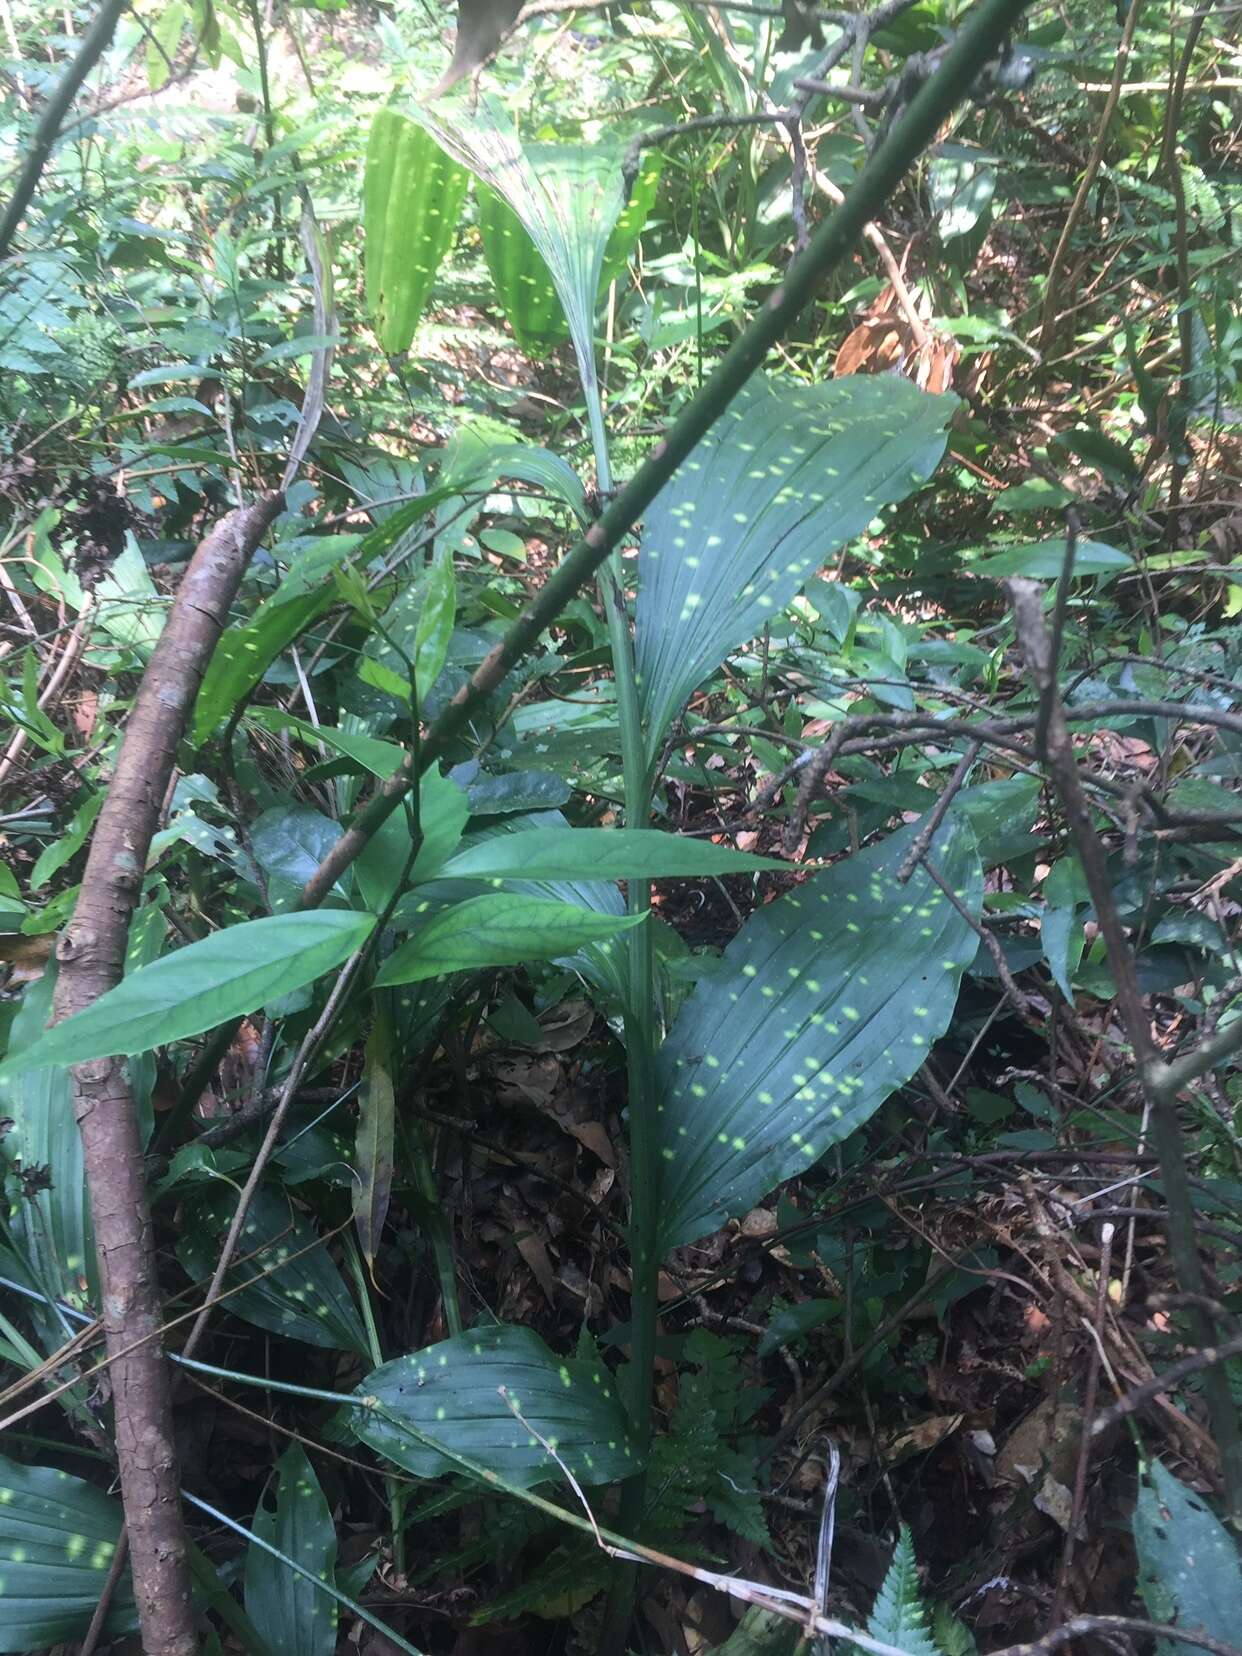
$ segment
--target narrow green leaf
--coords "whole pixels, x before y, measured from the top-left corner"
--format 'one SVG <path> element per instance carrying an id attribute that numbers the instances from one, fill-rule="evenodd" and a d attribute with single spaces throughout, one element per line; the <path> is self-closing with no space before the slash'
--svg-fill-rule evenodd
<path id="1" fill-rule="evenodd" d="M 65 833 L 46 847 L 37 860 L 29 878 L 29 888 L 31 892 L 39 890 L 63 867 L 67 864 L 86 841 L 102 806 L 106 792 L 101 788 L 90 795 L 77 812 Z"/>
<path id="2" fill-rule="evenodd" d="M 353 1190 L 353 1215 L 362 1252 L 373 1274 L 375 1257 L 389 1206 L 393 1173 L 394 1124 L 393 1034 L 390 1020 L 384 1010 L 378 1010 L 364 1054 L 364 1083 L 360 1099 L 355 1146 L 355 1182 Z"/>
<path id="3" fill-rule="evenodd" d="M 987 556 L 969 565 L 970 573 L 995 578 L 1018 576 L 1048 580 L 1060 578 L 1064 564 L 1065 541 L 1062 538 L 1012 547 Z M 1093 540 L 1080 540 L 1075 547 L 1074 576 L 1109 575 L 1133 568 L 1133 561 L 1127 553 Z"/>
<path id="4" fill-rule="evenodd" d="M 520 1327 L 479 1328 L 383 1365 L 363 1380 L 358 1395 L 376 1401 L 373 1411 L 359 1412 L 354 1424 L 360 1438 L 380 1454 L 418 1476 L 430 1478 L 458 1469 L 440 1450 L 463 1456 L 519 1487 L 563 1479 L 562 1468 L 534 1434 L 542 1436 L 581 1484 L 593 1487 L 636 1472 L 639 1463 L 631 1445 L 625 1411 L 606 1370 L 600 1364 L 557 1357 L 532 1330 Z"/>
<path id="5" fill-rule="evenodd" d="M 703 877 L 789 868 L 787 863 L 742 852 L 713 842 L 646 829 L 576 829 L 568 827 L 532 827 L 516 834 L 494 835 L 461 849 L 440 868 L 438 878 L 603 880 Z"/>
<path id="6" fill-rule="evenodd" d="M 386 961 L 375 982 L 379 986 L 409 983 L 454 972 L 561 957 L 588 943 L 596 943 L 641 923 L 645 916 L 608 915 L 553 900 L 497 892 L 456 903 L 428 920 Z"/>
<path id="7" fill-rule="evenodd" d="M 658 1122 L 662 1160 L 662 1250 L 694 1240 L 748 1209 L 782 1181 L 806 1169 L 863 1122 L 920 1067 L 952 1015 L 961 975 L 976 955 L 977 937 L 921 868 L 904 887 L 895 877 L 916 830 L 914 825 L 846 859 L 753 914 L 726 950 L 719 969 L 700 982 L 683 1006 L 657 1060 Z M 938 870 L 974 913 L 981 904 L 982 874 L 973 836 L 965 822 L 951 818 L 938 834 L 931 856 Z"/>
<path id="8" fill-rule="evenodd" d="M 19 1056 L 0 1066 L 0 1078 L 24 1070 L 137 1053 L 200 1034 L 308 984 L 343 961 L 364 943 L 374 924 L 374 917 L 339 911 L 320 911 L 269 917 L 229 927 L 134 972 L 88 1008 L 52 1028 Z"/>
<path id="9" fill-rule="evenodd" d="M 287 1656 L 334 1656 L 338 1614 L 336 1602 L 261 1546 L 247 1550 L 245 1568 L 245 1606 L 249 1619 L 272 1651 Z M 276 1463 L 274 1509 L 261 1497 L 254 1519 L 254 1534 L 322 1582 L 334 1581 L 338 1540 L 328 1503 L 303 1447 L 295 1442 Z"/>

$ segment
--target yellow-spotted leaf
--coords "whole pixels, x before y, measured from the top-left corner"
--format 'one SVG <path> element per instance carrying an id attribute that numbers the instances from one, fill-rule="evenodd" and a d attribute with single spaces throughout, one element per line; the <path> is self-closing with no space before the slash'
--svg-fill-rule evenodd
<path id="1" fill-rule="evenodd" d="M 357 1435 L 380 1454 L 418 1476 L 428 1478 L 463 1469 L 452 1457 L 459 1456 L 517 1487 L 563 1480 L 566 1467 L 583 1486 L 619 1480 L 638 1470 L 640 1464 L 630 1441 L 626 1413 L 607 1372 L 598 1362 L 558 1358 L 531 1329 L 501 1325 L 473 1330 L 390 1362 L 368 1374 L 358 1393 L 373 1406 L 355 1417 Z"/>
<path id="2" fill-rule="evenodd" d="M 661 1155 L 661 1251 L 692 1241 L 747 1210 L 785 1180 L 807 1169 L 863 1122 L 920 1067 L 952 1016 L 961 975 L 976 955 L 977 936 L 921 867 L 905 886 L 896 877 L 915 831 L 913 826 L 840 862 L 754 914 L 726 950 L 720 969 L 701 981 L 685 1003 L 657 1059 L 658 1121 Z M 930 858 L 970 912 L 979 912 L 983 872 L 970 826 L 951 815 L 937 836 Z"/>

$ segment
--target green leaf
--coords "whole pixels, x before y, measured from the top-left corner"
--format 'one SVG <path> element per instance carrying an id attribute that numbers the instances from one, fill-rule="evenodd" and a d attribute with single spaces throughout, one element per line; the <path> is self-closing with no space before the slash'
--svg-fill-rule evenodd
<path id="1" fill-rule="evenodd" d="M 713 1648 L 710 1656 L 792 1656 L 800 1642 L 800 1628 L 785 1617 L 753 1606 L 747 1612 L 734 1632 L 724 1644 Z"/>
<path id="2" fill-rule="evenodd" d="M 808 1168 L 864 1121 L 919 1068 L 952 1016 L 961 974 L 976 955 L 977 937 L 920 867 L 905 887 L 895 877 L 917 828 L 912 826 L 841 862 L 753 914 L 726 950 L 719 969 L 700 982 L 683 1006 L 657 1060 L 658 1118 L 662 1160 L 662 1252 L 715 1230 L 729 1216 L 743 1213 L 784 1180 Z M 981 907 L 982 875 L 973 837 L 964 822 L 951 818 L 939 832 L 931 856 L 938 870 L 974 913 Z"/>
<path id="3" fill-rule="evenodd" d="M 419 780 L 419 823 L 422 839 L 410 876 L 411 884 L 437 877 L 440 867 L 459 844 L 470 809 L 465 792 L 450 778 L 435 770 L 425 773 Z M 359 890 L 368 907 L 377 915 L 385 908 L 395 889 L 411 848 L 410 827 L 405 809 L 399 808 L 388 817 L 358 856 L 355 866 Z"/>
<path id="4" fill-rule="evenodd" d="M 251 843 L 256 861 L 267 876 L 272 908 L 277 912 L 293 908 L 297 903 L 302 889 L 341 834 L 339 826 L 314 808 L 306 805 L 280 805 L 264 812 L 251 826 Z M 334 888 L 338 897 L 344 895 L 339 884 Z"/>
<path id="5" fill-rule="evenodd" d="M 415 982 L 449 973 L 565 956 L 586 943 L 595 943 L 641 923 L 645 916 L 600 914 L 572 904 L 508 893 L 494 893 L 456 903 L 426 921 L 386 962 L 376 979 L 377 987 Z"/>
<path id="6" fill-rule="evenodd" d="M 414 655 L 415 681 L 420 707 L 443 668 L 452 635 L 456 611 L 456 588 L 451 549 L 446 540 L 438 549 L 430 566 L 416 629 Z"/>
<path id="7" fill-rule="evenodd" d="M 969 564 L 969 573 L 996 578 L 1019 576 L 1047 580 L 1058 579 L 1062 572 L 1065 555 L 1064 537 L 1008 548 Z M 1133 562 L 1128 554 L 1094 540 L 1078 540 L 1075 551 L 1074 577 L 1112 573 L 1133 568 Z"/>
<path id="8" fill-rule="evenodd" d="M 112 1560 L 122 1520 L 121 1504 L 93 1486 L 60 1470 L 20 1464 L 0 1456 L 0 1652 L 24 1654 L 82 1638 L 97 1604 Z M 129 1567 L 122 1574 L 106 1625 L 106 1636 L 114 1640 L 138 1625 Z"/>
<path id="9" fill-rule="evenodd" d="M 548 266 L 517 214 L 502 196 L 482 185 L 477 192 L 479 226 L 484 254 L 495 295 L 524 353 L 534 357 L 569 338 L 569 325 Z"/>
<path id="10" fill-rule="evenodd" d="M 23 1069 L 78 1063 L 111 1055 L 130 1055 L 203 1033 L 310 983 L 346 959 L 366 940 L 374 924 L 373 917 L 336 910 L 273 916 L 226 928 L 136 971 L 86 1009 L 47 1031 L 24 1053 L 0 1066 L 0 1079 Z"/>
<path id="11" fill-rule="evenodd" d="M 230 1313 L 269 1331 L 327 1349 L 353 1351 L 368 1359 L 371 1353 L 357 1309 L 323 1241 L 283 1192 L 264 1185 L 257 1190 L 242 1228 L 239 1261 L 226 1274 L 224 1286 L 232 1291 L 225 1303 Z M 215 1267 L 221 1237 L 225 1234 L 236 1210 L 236 1193 L 218 1187 L 186 1196 L 184 1226 L 176 1254 L 186 1272 L 200 1281 L 208 1281 Z"/>
<path id="12" fill-rule="evenodd" d="M 872 1637 L 899 1648 L 909 1656 L 940 1656 L 926 1627 L 926 1616 L 920 1595 L 918 1574 L 911 1533 L 903 1523 L 892 1562 L 880 1590 L 866 1630 Z"/>
<path id="13" fill-rule="evenodd" d="M 805 1336 L 828 1321 L 839 1320 L 843 1315 L 840 1301 L 811 1299 L 794 1304 L 783 1305 L 774 1310 L 756 1349 L 757 1356 L 762 1358 Z"/>
<path id="14" fill-rule="evenodd" d="M 757 634 L 782 611 L 832 552 L 864 531 L 881 507 L 902 499 L 929 476 L 940 459 L 956 398 L 927 395 L 901 378 L 863 375 L 805 387 L 753 377 L 663 491 L 646 517 L 639 563 L 635 647 L 648 753 L 653 762 L 669 730 L 693 692 L 736 647 Z"/>
<path id="15" fill-rule="evenodd" d="M 248 1548 L 245 1566 L 245 1606 L 248 1616 L 272 1652 L 281 1652 L 283 1656 L 334 1656 L 338 1613 L 337 1602 L 261 1547 Z M 329 1507 L 304 1448 L 295 1442 L 275 1465 L 276 1497 L 274 1510 L 261 1498 L 254 1517 L 254 1533 L 321 1581 L 334 1582 L 338 1540 Z"/>
<path id="16" fill-rule="evenodd" d="M 355 552 L 364 558 L 372 536 L 329 536 L 303 549 L 293 559 L 280 585 L 258 608 L 247 622 L 226 628 L 212 657 L 195 702 L 190 738 L 194 746 L 200 746 L 258 683 L 275 659 L 336 597 L 329 575 L 342 559 Z M 422 515 L 416 502 L 413 510 L 407 509 L 407 518 L 410 523 Z"/>
<path id="17" fill-rule="evenodd" d="M 365 536 L 326 536 L 295 555 L 278 589 L 262 603 L 248 622 L 227 629 L 214 653 L 195 703 L 191 734 L 192 744 L 201 745 L 257 684 L 279 654 L 339 596 L 329 576 L 346 556 L 361 569 L 394 548 L 415 525 L 468 485 L 460 478 L 451 487 L 434 489 L 395 510 Z M 271 714 L 273 710 L 256 710 L 256 715 Z"/>
<path id="18" fill-rule="evenodd" d="M 492 836 L 464 847 L 441 867 L 438 878 L 553 880 L 562 879 L 608 880 L 707 877 L 729 873 L 787 869 L 789 865 L 707 841 L 650 829 L 576 829 L 568 827 L 531 827 L 518 834 Z"/>
<path id="19" fill-rule="evenodd" d="M 1153 1461 L 1140 1487 L 1133 1517 L 1133 1531 L 1139 1565 L 1139 1589 L 1150 1616 L 1159 1623 L 1175 1623 L 1187 1632 L 1200 1631 L 1217 1640 L 1234 1643 L 1242 1617 L 1242 1567 L 1237 1546 L 1202 1496 L 1190 1490 L 1159 1461 Z M 1169 1641 L 1160 1641 L 1161 1656 L 1188 1648 Z"/>
<path id="20" fill-rule="evenodd" d="M 355 1146 L 355 1183 L 353 1189 L 353 1215 L 362 1252 L 372 1270 L 389 1205 L 392 1184 L 395 1115 L 393 1030 L 387 1014 L 378 1010 L 364 1054 L 364 1083 L 360 1099 Z"/>
<path id="21" fill-rule="evenodd" d="M 483 95 L 472 110 L 465 94 L 410 111 L 451 155 L 505 200 L 541 258 L 564 311 L 582 380 L 596 455 L 607 452 L 594 358 L 594 317 L 606 255 L 624 203 L 621 144 L 573 145 L 521 142 L 510 114 L 495 96 Z M 520 255 L 520 241 L 513 237 L 503 245 L 512 252 L 492 275 L 506 314 L 519 316 L 521 326 L 546 326 L 546 296 L 540 292 L 538 275 Z"/>
<path id="22" fill-rule="evenodd" d="M 420 124 L 388 107 L 375 114 L 368 143 L 364 183 L 365 272 L 367 305 L 382 350 L 387 356 L 407 352 L 431 292 L 437 270 L 453 239 L 469 179 Z"/>
<path id="23" fill-rule="evenodd" d="M 356 1421 L 358 1436 L 380 1454 L 418 1476 L 430 1478 L 458 1469 L 449 1456 L 458 1455 L 519 1487 L 563 1479 L 562 1469 L 513 1411 L 549 1443 L 580 1483 L 591 1487 L 623 1478 L 638 1470 L 639 1463 L 631 1445 L 625 1411 L 606 1370 L 597 1363 L 557 1357 L 532 1330 L 504 1325 L 474 1330 L 388 1363 L 369 1374 L 359 1388 L 359 1396 L 375 1400 L 376 1408 Z"/>
<path id="24" fill-rule="evenodd" d="M 86 841 L 102 806 L 106 792 L 101 789 L 91 794 L 75 814 L 70 826 L 60 838 L 47 846 L 37 860 L 29 878 L 29 888 L 31 892 L 39 890 L 63 867 L 67 864 Z"/>
<path id="25" fill-rule="evenodd" d="M 463 489 L 473 480 L 523 482 L 560 500 L 583 522 L 589 517 L 582 482 L 566 460 L 546 449 L 510 440 L 500 422 L 480 421 L 475 424 L 463 426 L 455 435 L 445 452 L 441 475 L 446 484 L 457 481 Z"/>
<path id="26" fill-rule="evenodd" d="M 983 216 L 989 213 L 997 181 L 996 161 L 984 151 L 961 145 L 941 145 L 928 165 L 928 186 L 932 209 L 937 215 L 940 238 L 945 241 L 970 234 Z"/>
<path id="27" fill-rule="evenodd" d="M 562 805 L 569 799 L 573 791 L 569 782 L 554 772 L 531 770 L 496 774 L 481 774 L 467 784 L 466 794 L 470 813 L 474 816 L 499 815 L 510 812 L 522 812 L 552 808 Z"/>
<path id="28" fill-rule="evenodd" d="M 24 1060 L 51 1013 L 56 972 L 49 970 L 27 989 L 12 1027 L 0 1095 L 0 1117 L 12 1118 L 13 1126 L 4 1140 L 5 1154 L 28 1168 L 48 1168 L 50 1188 L 33 1190 L 17 1207 L 10 1222 L 14 1242 L 20 1245 L 37 1283 L 80 1310 L 94 1300 L 97 1284 L 95 1255 L 81 1138 L 74 1111 L 70 1076 L 65 1069 L 27 1069 Z"/>

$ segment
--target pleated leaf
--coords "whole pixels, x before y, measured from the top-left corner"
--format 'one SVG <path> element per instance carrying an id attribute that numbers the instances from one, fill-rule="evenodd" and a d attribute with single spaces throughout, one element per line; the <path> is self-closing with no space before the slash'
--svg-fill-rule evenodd
<path id="1" fill-rule="evenodd" d="M 532 1330 L 512 1325 L 473 1330 L 383 1365 L 364 1379 L 358 1393 L 375 1401 L 372 1411 L 357 1414 L 357 1435 L 380 1454 L 418 1476 L 430 1478 L 461 1469 L 449 1456 L 459 1455 L 520 1487 L 564 1479 L 556 1458 L 538 1441 L 542 1436 L 582 1485 L 597 1485 L 628 1476 L 640 1465 L 630 1442 L 625 1411 L 606 1370 L 598 1363 L 558 1358 Z"/>
<path id="2" fill-rule="evenodd" d="M 434 110 L 419 106 L 410 111 L 452 158 L 464 166 L 507 203 L 541 259 L 560 303 L 576 354 L 597 452 L 603 452 L 604 438 L 594 355 L 594 314 L 610 240 L 623 208 L 622 149 L 619 144 L 576 145 L 522 142 L 507 109 L 493 96 L 482 96 L 473 114 L 465 98 L 442 101 Z M 497 217 L 493 230 L 494 282 L 504 310 L 535 330 L 550 326 L 545 296 L 517 239 L 498 235 L 504 226 Z M 487 236 L 490 210 L 484 202 L 481 222 Z"/>
<path id="3" fill-rule="evenodd" d="M 55 973 L 48 972 L 28 988 L 12 1025 L 9 1046 L 14 1072 L 0 1084 L 0 1115 L 14 1122 L 3 1143 L 8 1158 L 28 1168 L 48 1168 L 49 1182 L 45 1188 L 33 1188 L 13 1210 L 10 1222 L 14 1243 L 20 1246 L 36 1281 L 80 1310 L 95 1298 L 97 1284 L 93 1234 L 87 1194 L 82 1141 L 74 1111 L 70 1075 L 66 1069 L 22 1069 L 21 1053 L 36 1041 L 51 1012 Z"/>
<path id="4" fill-rule="evenodd" d="M 569 321 L 548 261 L 516 212 L 504 197 L 485 185 L 478 190 L 479 224 L 484 253 L 495 293 L 522 349 L 530 356 L 570 338 Z M 656 151 L 649 151 L 630 197 L 622 209 L 608 237 L 602 259 L 596 304 L 611 282 L 622 274 L 654 203 L 660 171 L 660 159 Z"/>
<path id="5" fill-rule="evenodd" d="M 1234 1644 L 1242 1615 L 1242 1572 L 1237 1539 L 1230 1536 L 1203 1496 L 1192 1490 L 1157 1460 L 1153 1460 L 1146 1478 L 1140 1484 L 1132 1525 L 1139 1566 L 1139 1589 L 1151 1618 L 1162 1623 L 1174 1623 L 1189 1632 L 1199 1631 L 1218 1640 Z M 1190 1647 L 1162 1639 L 1156 1643 L 1157 1656 L 1171 1656 Z"/>
<path id="6" fill-rule="evenodd" d="M 895 879 L 916 828 L 911 827 L 843 861 L 754 913 L 726 950 L 721 969 L 699 983 L 682 1008 L 657 1060 L 658 1118 L 662 1160 L 661 1251 L 698 1238 L 745 1211 L 789 1177 L 808 1169 L 864 1121 L 919 1068 L 951 1018 L 962 973 L 976 955 L 976 935 L 921 868 L 904 887 Z M 973 913 L 981 905 L 982 873 L 973 836 L 967 824 L 951 817 L 937 836 L 931 858 Z"/>
<path id="7" fill-rule="evenodd" d="M 0 1457 L 0 1652 L 25 1653 L 82 1638 L 95 1609 L 114 1554 L 122 1519 L 120 1501 L 64 1471 L 22 1464 Z M 137 1625 L 130 1571 L 125 1567 L 105 1627 L 105 1636 L 114 1640 Z"/>
<path id="8" fill-rule="evenodd" d="M 225 1276 L 225 1289 L 233 1290 L 223 1305 L 232 1314 L 259 1327 L 326 1349 L 352 1350 L 366 1358 L 371 1353 L 358 1311 L 332 1258 L 309 1221 L 293 1207 L 283 1192 L 262 1185 L 256 1192 L 240 1235 L 239 1261 Z M 187 1273 L 200 1280 L 210 1279 L 222 1240 L 236 1210 L 236 1193 L 231 1189 L 215 1189 L 187 1201 L 177 1256 Z"/>
<path id="9" fill-rule="evenodd" d="M 928 478 L 941 457 L 956 398 L 925 394 L 903 378 L 863 375 L 805 387 L 754 376 L 657 498 L 647 516 L 640 551 L 635 646 L 648 752 L 653 759 L 691 694 L 730 653 L 774 619 L 832 553 L 861 533 L 882 507 L 900 500 Z"/>
<path id="10" fill-rule="evenodd" d="M 394 109 L 381 109 L 374 118 L 368 144 L 364 182 L 365 269 L 367 306 L 381 347 L 389 356 L 408 350 L 430 294 L 436 272 L 453 239 L 469 177 L 419 124 Z"/>
<path id="11" fill-rule="evenodd" d="M 245 1609 L 271 1652 L 286 1656 L 332 1656 L 336 1646 L 337 1602 L 263 1548 L 252 1545 L 247 1552 L 245 1568 Z M 268 1505 L 269 1492 L 261 1499 L 254 1518 L 254 1533 L 322 1581 L 335 1585 L 337 1537 L 328 1503 L 304 1448 L 295 1442 L 276 1463 L 273 1507 Z"/>

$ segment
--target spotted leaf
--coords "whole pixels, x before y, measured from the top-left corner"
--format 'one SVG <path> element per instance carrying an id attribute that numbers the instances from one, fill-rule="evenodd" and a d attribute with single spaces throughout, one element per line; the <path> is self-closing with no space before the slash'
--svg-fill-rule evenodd
<path id="1" fill-rule="evenodd" d="M 816 1161 L 864 1121 L 919 1068 L 952 1015 L 962 972 L 976 955 L 976 935 L 921 868 L 904 887 L 895 879 L 916 828 L 911 827 L 847 859 L 755 913 L 725 952 L 721 970 L 702 981 L 683 1006 L 658 1058 L 659 1130 L 662 1157 L 661 1240 L 664 1250 L 707 1234 Z M 951 818 L 939 832 L 930 856 L 972 913 L 980 908 L 983 878 L 974 837 L 966 823 Z"/>
<path id="2" fill-rule="evenodd" d="M 270 1552 L 253 1544 L 247 1552 L 245 1567 L 245 1604 L 248 1615 L 270 1651 L 286 1656 L 332 1656 L 336 1646 L 337 1602 Z M 255 1534 L 320 1581 L 334 1583 L 338 1540 L 329 1505 L 305 1451 L 294 1442 L 277 1463 L 273 1483 L 261 1499 L 253 1521 Z"/>
<path id="3" fill-rule="evenodd" d="M 112 1562 L 122 1518 L 120 1502 L 99 1489 L 58 1469 L 20 1464 L 0 1457 L 0 1652 L 30 1652 L 83 1637 Z M 137 1625 L 130 1572 L 124 1569 L 104 1630 L 111 1641 Z"/>
<path id="4" fill-rule="evenodd" d="M 261 1185 L 252 1202 L 241 1235 L 239 1262 L 225 1275 L 226 1309 L 256 1326 L 324 1348 L 354 1351 L 365 1357 L 370 1350 L 359 1315 L 332 1258 L 309 1222 L 292 1206 L 284 1192 Z M 232 1219 L 237 1199 L 232 1189 L 215 1189 L 187 1201 L 177 1255 L 185 1271 L 202 1281 L 211 1278 L 220 1242 Z"/>
<path id="5" fill-rule="evenodd" d="M 805 387 L 753 377 L 661 493 L 647 516 L 640 553 L 635 647 L 648 751 L 653 760 L 687 699 L 730 653 L 776 617 L 832 552 L 860 534 L 883 506 L 901 500 L 932 473 L 945 447 L 945 427 L 957 403 L 951 396 L 929 396 L 902 378 L 859 375 Z"/>
<path id="6" fill-rule="evenodd" d="M 382 1365 L 363 1380 L 358 1393 L 374 1402 L 355 1424 L 360 1438 L 376 1451 L 417 1476 L 430 1477 L 464 1469 L 456 1455 L 505 1482 L 523 1487 L 564 1478 L 561 1462 L 583 1485 L 599 1485 L 634 1473 L 639 1464 L 629 1439 L 625 1411 L 606 1370 L 596 1362 L 558 1358 L 531 1329 L 503 1325 L 474 1330 Z"/>

